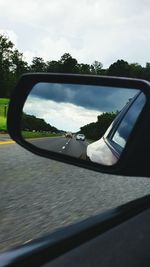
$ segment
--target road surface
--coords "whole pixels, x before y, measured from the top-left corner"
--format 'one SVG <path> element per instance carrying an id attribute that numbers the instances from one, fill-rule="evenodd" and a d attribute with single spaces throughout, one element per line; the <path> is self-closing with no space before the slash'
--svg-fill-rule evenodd
<path id="1" fill-rule="evenodd" d="M 109 209 L 144 195 L 149 194 L 150 190 L 150 178 L 137 178 L 113 176 L 102 174 L 43 158 L 37 156 L 25 150 L 10 140 L 8 136 L 0 137 L 0 142 L 4 142 L 0 146 L 0 250 L 2 251 L 49 233 L 60 227 L 82 220 L 88 217 Z"/>
<path id="2" fill-rule="evenodd" d="M 86 150 L 88 143 L 87 141 L 82 141 L 78 140 L 78 142 L 75 137 L 71 138 L 61 137 L 46 137 L 44 138 L 28 139 L 29 142 L 40 148 L 60 153 L 74 157 L 79 158 L 85 158 L 86 156 Z"/>

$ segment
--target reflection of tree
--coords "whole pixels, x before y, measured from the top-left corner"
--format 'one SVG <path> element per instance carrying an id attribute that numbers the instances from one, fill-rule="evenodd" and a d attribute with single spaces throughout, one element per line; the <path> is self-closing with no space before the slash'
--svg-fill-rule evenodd
<path id="1" fill-rule="evenodd" d="M 38 131 L 47 131 L 56 133 L 61 132 L 58 129 L 45 122 L 44 119 L 36 118 L 35 116 L 31 115 L 30 115 L 23 113 L 22 117 L 22 121 L 21 126 L 22 130 L 26 130 L 33 131 L 33 130 Z"/>
<path id="2" fill-rule="evenodd" d="M 101 138 L 104 134 L 109 126 L 115 118 L 118 112 L 107 112 L 102 114 L 97 117 L 97 122 L 93 122 L 84 126 L 79 129 L 81 129 L 80 132 L 83 132 L 81 133 L 85 134 L 86 138 L 93 140 L 97 140 Z"/>

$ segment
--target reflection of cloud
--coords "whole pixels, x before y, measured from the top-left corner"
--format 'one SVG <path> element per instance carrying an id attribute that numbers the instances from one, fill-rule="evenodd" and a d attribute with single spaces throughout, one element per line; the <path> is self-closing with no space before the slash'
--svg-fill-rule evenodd
<path id="1" fill-rule="evenodd" d="M 73 104 L 92 110 L 100 110 L 104 112 L 110 112 L 112 111 L 121 110 L 124 105 L 128 102 L 129 98 L 132 98 L 136 93 L 137 95 L 138 90 L 129 89 L 121 88 L 117 88 L 102 86 L 77 85 L 69 84 L 46 83 L 37 83 L 33 88 L 30 94 L 39 98 L 42 99 L 52 100 L 58 103 L 68 103 Z"/>
<path id="2" fill-rule="evenodd" d="M 97 120 L 97 116 L 101 114 L 101 112 L 99 111 L 94 111 L 83 108 L 72 104 L 60 103 L 48 100 L 36 98 L 37 97 L 28 97 L 23 110 L 26 114 L 34 115 L 39 118 L 43 118 L 47 123 L 49 123 L 59 129 L 62 130 L 74 132 L 79 131 L 80 127 L 84 126 L 84 125 L 89 123 L 94 122 Z"/>

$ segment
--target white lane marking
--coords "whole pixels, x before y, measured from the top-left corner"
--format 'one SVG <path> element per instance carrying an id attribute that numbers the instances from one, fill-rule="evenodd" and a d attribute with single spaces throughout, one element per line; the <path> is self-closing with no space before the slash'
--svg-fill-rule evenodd
<path id="1" fill-rule="evenodd" d="M 62 150 L 64 150 L 65 148 L 66 150 L 66 145 L 68 145 L 71 140 L 70 138 L 67 143 L 61 148 L 63 149 L 58 152 L 61 152 L 62 154 Z"/>

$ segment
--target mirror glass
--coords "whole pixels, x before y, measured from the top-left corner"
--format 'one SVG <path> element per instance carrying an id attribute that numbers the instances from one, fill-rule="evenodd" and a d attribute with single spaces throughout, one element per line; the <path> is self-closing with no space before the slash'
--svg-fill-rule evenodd
<path id="1" fill-rule="evenodd" d="M 141 91 L 136 89 L 118 88 L 113 87 L 89 85 L 71 84 L 49 83 L 37 83 L 32 89 L 28 96 L 23 109 L 21 129 L 23 138 L 27 141 L 38 147 L 48 151 L 52 151 L 89 161 L 91 161 L 105 165 L 112 165 L 117 162 L 126 144 L 128 138 L 145 104 L 146 100 L 145 96 Z"/>

